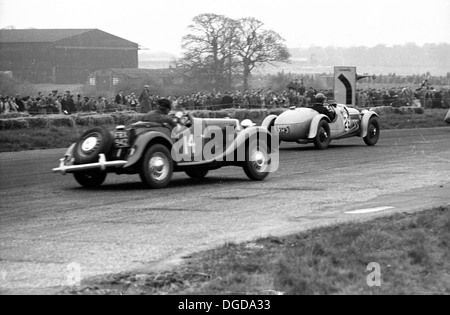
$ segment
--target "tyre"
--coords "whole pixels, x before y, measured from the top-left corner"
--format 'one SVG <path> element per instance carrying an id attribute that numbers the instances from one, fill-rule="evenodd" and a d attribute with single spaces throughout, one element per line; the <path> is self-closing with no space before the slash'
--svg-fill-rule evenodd
<path id="1" fill-rule="evenodd" d="M 252 141 L 246 144 L 246 151 L 245 160 L 243 168 L 245 173 L 249 179 L 257 181 L 261 181 L 265 179 L 269 175 L 270 163 L 270 156 L 268 152 L 268 148 L 266 143 L 261 141 Z"/>
<path id="2" fill-rule="evenodd" d="M 111 150 L 113 143 L 113 138 L 110 132 L 106 129 L 102 127 L 97 127 L 89 130 L 85 132 L 77 143 L 74 149 L 73 156 L 74 154 L 75 164 L 85 164 L 98 162 L 99 154 L 104 153 L 106 157 Z"/>
<path id="3" fill-rule="evenodd" d="M 75 172 L 74 175 L 75 179 L 81 186 L 89 188 L 95 188 L 101 186 L 105 180 L 107 176 L 107 172 Z"/>
<path id="4" fill-rule="evenodd" d="M 188 170 L 184 172 L 190 177 L 194 179 L 202 179 L 206 177 L 209 171 L 204 169 L 191 169 L 193 170 Z"/>
<path id="5" fill-rule="evenodd" d="M 376 117 L 372 117 L 369 121 L 368 126 L 368 132 L 366 137 L 364 137 L 364 141 L 368 146 L 372 146 L 376 145 L 379 139 L 380 135 L 380 128 L 378 119 Z"/>
<path id="6" fill-rule="evenodd" d="M 324 150 L 328 149 L 329 146 L 331 141 L 330 134 L 330 128 L 328 123 L 324 120 L 322 120 L 319 124 L 317 134 L 315 138 L 314 139 L 314 144 L 317 149 Z"/>
<path id="7" fill-rule="evenodd" d="M 150 147 L 147 151 L 142 161 L 140 173 L 140 177 L 144 184 L 151 188 L 158 189 L 166 187 L 170 182 L 173 172 L 174 168 L 174 164 L 172 159 L 170 150 L 166 146 L 159 144 L 157 144 Z"/>

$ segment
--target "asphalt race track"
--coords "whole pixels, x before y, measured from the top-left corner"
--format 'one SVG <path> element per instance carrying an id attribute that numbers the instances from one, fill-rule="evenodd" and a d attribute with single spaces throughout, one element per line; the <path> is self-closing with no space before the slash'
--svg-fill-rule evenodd
<path id="1" fill-rule="evenodd" d="M 247 241 L 262 236 L 287 234 L 318 226 L 353 220 L 364 220 L 397 212 L 416 211 L 450 204 L 450 128 L 383 131 L 378 146 L 368 147 L 358 138 L 333 142 L 328 151 L 318 151 L 311 145 L 282 144 L 279 170 L 262 182 L 249 181 L 241 168 L 231 167 L 211 172 L 205 180 L 194 180 L 181 173 L 176 173 L 170 187 L 162 190 L 148 190 L 143 187 L 138 176 L 125 176 L 110 175 L 101 189 L 89 190 L 79 187 L 71 175 L 63 176 L 51 172 L 66 150 L 36 151 L 0 154 L 0 293 L 46 292 L 67 284 L 69 263 L 80 264 L 82 277 L 133 270 L 150 270 L 167 266 L 188 253 L 229 242 Z"/>

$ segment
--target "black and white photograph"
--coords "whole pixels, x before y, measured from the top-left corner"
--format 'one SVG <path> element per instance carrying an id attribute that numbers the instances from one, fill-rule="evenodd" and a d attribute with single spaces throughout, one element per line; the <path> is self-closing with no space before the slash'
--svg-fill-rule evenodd
<path id="1" fill-rule="evenodd" d="M 38 0 L 0 0 L 0 295 L 127 295 L 172 296 L 163 309 L 174 312 L 263 311 L 281 312 L 282 296 L 327 295 L 450 295 L 450 1 L 446 0 L 226 0 Z"/>

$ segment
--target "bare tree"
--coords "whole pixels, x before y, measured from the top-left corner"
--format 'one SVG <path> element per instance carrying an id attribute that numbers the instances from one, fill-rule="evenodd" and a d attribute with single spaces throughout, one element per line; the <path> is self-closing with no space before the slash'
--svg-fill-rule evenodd
<path id="1" fill-rule="evenodd" d="M 190 33 L 182 38 L 182 47 L 185 51 L 183 57 L 177 64 L 193 69 L 198 76 L 208 81 L 211 87 L 218 88 L 226 86 L 231 89 L 233 76 L 238 71 L 243 74 L 244 82 L 244 88 L 248 89 L 248 80 L 252 70 L 258 65 L 266 63 L 285 61 L 289 60 L 290 55 L 282 37 L 274 31 L 262 29 L 263 23 L 253 18 L 247 18 L 236 21 L 222 15 L 210 14 L 200 14 L 193 19 L 193 24 L 188 27 Z"/>
<path id="2" fill-rule="evenodd" d="M 248 89 L 248 80 L 252 70 L 257 66 L 264 63 L 281 62 L 286 62 L 290 59 L 290 54 L 287 48 L 284 44 L 284 39 L 274 31 L 261 29 L 264 24 L 260 21 L 254 18 L 245 18 L 238 21 L 238 29 L 237 36 L 236 53 L 240 58 L 243 69 L 244 89 Z"/>
<path id="3" fill-rule="evenodd" d="M 222 15 L 210 14 L 203 14 L 196 16 L 193 20 L 193 24 L 188 27 L 190 33 L 182 38 L 182 47 L 185 51 L 181 62 L 185 66 L 189 67 L 207 76 L 213 87 L 218 87 L 223 85 L 226 80 L 226 73 L 231 73 L 233 66 L 233 52 L 235 48 L 235 41 L 237 26 L 235 21 Z"/>

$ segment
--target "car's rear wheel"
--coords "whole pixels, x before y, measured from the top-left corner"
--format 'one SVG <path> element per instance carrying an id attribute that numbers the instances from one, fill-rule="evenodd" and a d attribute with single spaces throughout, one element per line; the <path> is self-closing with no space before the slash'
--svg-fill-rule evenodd
<path id="1" fill-rule="evenodd" d="M 202 179 L 206 177 L 209 171 L 204 169 L 191 169 L 193 170 L 188 170 L 184 172 L 190 177 L 196 179 Z"/>
<path id="2" fill-rule="evenodd" d="M 364 137 L 364 141 L 368 146 L 372 146 L 376 145 L 379 139 L 380 135 L 380 127 L 378 119 L 376 117 L 372 117 L 369 121 L 368 126 L 368 132 L 366 137 Z"/>
<path id="3" fill-rule="evenodd" d="M 75 164 L 86 164 L 98 162 L 99 154 L 104 153 L 106 156 L 110 152 L 113 144 L 113 138 L 111 134 L 108 130 L 103 127 L 97 127 L 88 130 L 81 136 L 74 149 L 73 155 L 75 160 Z"/>
<path id="4" fill-rule="evenodd" d="M 165 145 L 157 144 L 150 147 L 147 151 L 142 161 L 140 175 L 142 181 L 148 186 L 155 189 L 158 189 L 166 187 L 169 184 L 172 177 L 174 168 L 174 164 L 169 150 Z"/>
<path id="5" fill-rule="evenodd" d="M 89 188 L 95 188 L 101 186 L 104 182 L 107 176 L 107 173 L 105 172 L 91 171 L 93 172 L 78 172 L 74 173 L 74 177 L 75 179 L 81 186 Z"/>
<path id="6" fill-rule="evenodd" d="M 266 143 L 262 141 L 257 141 L 255 140 L 247 143 L 245 160 L 243 168 L 245 173 L 251 180 L 260 181 L 264 180 L 269 174 L 270 164 L 270 157 L 268 147 Z"/>
<path id="7" fill-rule="evenodd" d="M 331 141 L 330 134 L 330 128 L 328 123 L 324 120 L 323 120 L 319 123 L 316 137 L 314 139 L 314 144 L 317 149 L 324 150 L 328 149 L 329 146 Z"/>

